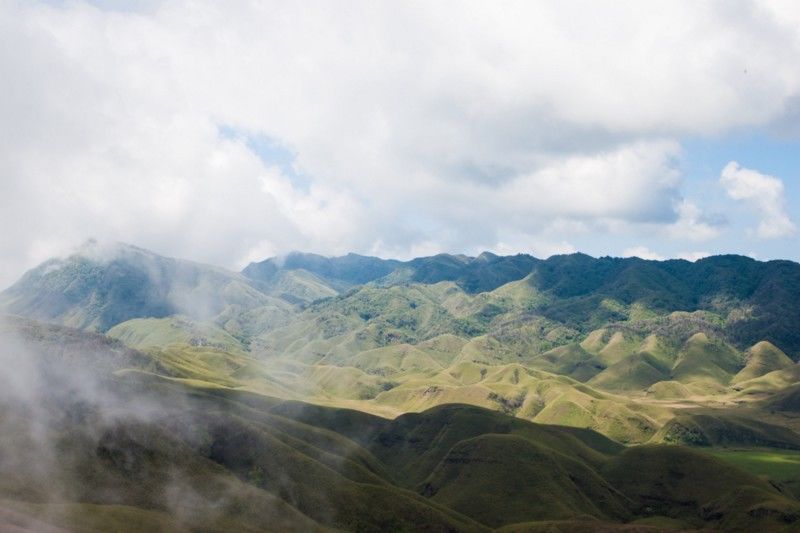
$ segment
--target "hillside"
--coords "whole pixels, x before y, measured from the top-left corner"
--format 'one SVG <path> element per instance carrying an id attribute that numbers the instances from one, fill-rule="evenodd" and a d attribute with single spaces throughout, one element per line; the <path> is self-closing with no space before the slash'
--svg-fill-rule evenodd
<path id="1" fill-rule="evenodd" d="M 256 289 L 241 275 L 219 268 L 177 259 L 166 258 L 133 246 L 118 244 L 105 246 L 90 241 L 74 254 L 66 258 L 50 260 L 26 273 L 18 282 L 0 294 L 0 306 L 8 313 L 94 331 L 105 331 L 117 324 L 133 318 L 154 317 L 158 318 L 176 314 L 183 314 L 196 318 L 212 318 L 231 305 L 247 309 L 264 306 L 272 306 L 286 311 L 289 306 L 273 299 Z"/>
<path id="2" fill-rule="evenodd" d="M 487 531 L 494 527 L 564 520 L 612 528 L 643 520 L 670 520 L 685 529 L 723 527 L 729 530 L 777 530 L 797 522 L 800 503 L 762 479 L 712 457 L 673 447 L 624 447 L 590 430 L 536 424 L 474 406 L 449 405 L 388 419 L 344 409 L 316 406 L 152 373 L 149 353 L 129 350 L 99 335 L 15 319 L 4 324 L 3 364 L 25 353 L 27 364 L 19 367 L 14 379 L 28 387 L 0 387 L 0 451 L 6 460 L 0 462 L 0 525 L 79 527 L 86 531 L 167 529 L 172 530 L 244 531 L 405 530 L 444 531 Z M 48 347 L 68 340 L 75 348 L 68 358 Z M 646 477 L 628 475 L 632 471 L 648 473 Z"/>
<path id="3" fill-rule="evenodd" d="M 284 271 L 306 271 L 323 280 L 331 286 L 341 290 L 354 286 L 374 282 L 382 285 L 413 282 L 427 284 L 451 280 L 470 294 L 492 290 L 506 283 L 523 278 L 530 273 L 533 266 L 538 260 L 526 254 L 502 257 L 486 252 L 475 258 L 462 255 L 439 254 L 435 256 L 416 258 L 405 262 L 351 254 L 330 258 L 313 254 L 293 252 L 285 256 L 250 264 L 242 272 L 246 277 L 270 285 Z"/>
<path id="4" fill-rule="evenodd" d="M 379 286 L 414 284 L 428 285 L 451 281 L 467 294 L 488 293 L 507 284 L 525 279 L 533 290 L 545 297 L 532 308 L 538 315 L 586 333 L 610 323 L 683 311 L 709 311 L 726 319 L 723 327 L 730 340 L 743 348 L 761 341 L 769 341 L 796 360 L 800 355 L 800 335 L 794 326 L 800 318 L 800 304 L 795 296 L 800 290 L 800 264 L 788 261 L 761 262 L 742 256 L 713 256 L 694 262 L 681 260 L 651 261 L 634 258 L 595 258 L 582 254 L 561 255 L 542 260 L 523 254 L 505 257 L 487 253 L 474 258 L 444 254 L 402 262 L 355 255 L 333 258 L 295 253 L 280 259 L 271 259 L 248 266 L 242 273 L 252 279 L 266 283 L 284 271 L 308 271 L 339 290 L 371 282 Z"/>
<path id="5" fill-rule="evenodd" d="M 0 304 L 9 313 L 102 331 L 131 318 L 166 316 L 181 313 L 196 318 L 214 318 L 232 305 L 240 312 L 266 307 L 285 314 L 295 312 L 293 305 L 333 300 L 330 305 L 340 306 L 336 299 L 351 300 L 364 284 L 371 284 L 375 291 L 414 286 L 432 288 L 449 283 L 465 295 L 460 300 L 475 299 L 474 308 L 466 316 L 453 297 L 436 303 L 451 315 L 472 319 L 461 325 L 469 336 L 485 332 L 489 323 L 523 318 L 519 314 L 527 313 L 583 335 L 610 324 L 635 322 L 681 312 L 706 311 L 719 318 L 716 327 L 741 350 L 766 340 L 795 360 L 800 356 L 800 337 L 794 325 L 800 320 L 800 304 L 795 296 L 800 290 L 800 265 L 787 261 L 760 262 L 741 256 L 713 256 L 693 263 L 681 260 L 647 261 L 636 258 L 593 258 L 579 253 L 540 260 L 526 255 L 502 256 L 486 253 L 474 258 L 444 254 L 402 262 L 352 254 L 335 258 L 296 253 L 251 264 L 240 275 L 215 267 L 163 257 L 129 245 L 104 246 L 89 243 L 67 259 L 53 259 L 26 273 L 21 280 L 0 294 Z M 522 303 L 514 295 L 527 292 L 530 296 Z M 379 304 L 370 304 L 377 313 L 383 312 Z"/>

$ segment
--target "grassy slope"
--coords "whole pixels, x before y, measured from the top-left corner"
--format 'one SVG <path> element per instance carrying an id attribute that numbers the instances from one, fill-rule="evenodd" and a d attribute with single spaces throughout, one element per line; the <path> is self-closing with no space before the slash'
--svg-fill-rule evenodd
<path id="1" fill-rule="evenodd" d="M 755 475 L 778 482 L 789 488 L 795 496 L 800 494 L 800 451 L 794 450 L 785 450 L 779 451 L 774 449 L 752 448 L 716 448 L 707 451 L 708 453 Z"/>
<path id="2" fill-rule="evenodd" d="M 41 339 L 56 334 L 62 340 L 71 330 L 48 327 L 26 337 L 37 357 L 54 365 L 53 385 L 44 387 L 47 418 L 31 420 L 42 427 L 33 432 L 26 431 L 31 419 L 15 416 L 14 403 L 3 403 L 1 448 L 23 460 L 13 469 L 5 462 L 0 492 L 15 512 L 31 515 L 56 496 L 62 507 L 47 518 L 67 526 L 85 514 L 87 529 L 105 529 L 125 520 L 147 527 L 192 528 L 201 524 L 211 530 L 315 529 L 328 526 L 350 530 L 473 530 L 531 520 L 562 519 L 580 514 L 609 522 L 666 514 L 701 525 L 744 525 L 762 529 L 795 514 L 798 505 L 764 482 L 742 471 L 731 472 L 710 457 L 665 446 L 627 449 L 597 433 L 585 429 L 540 425 L 473 406 L 446 405 L 388 420 L 357 412 L 289 402 L 245 391 L 165 379 L 139 370 L 122 372 L 112 383 L 97 375 L 91 398 L 59 393 L 64 374 L 92 359 L 87 353 L 119 350 L 119 345 L 88 334 L 90 344 L 78 349 L 84 334 L 74 333 L 75 357 L 65 361 Z M 58 466 L 42 469 L 41 449 L 25 435 L 47 435 L 58 452 Z M 101 372 L 136 364 L 153 355 L 123 350 L 127 354 Z M 515 386 L 513 366 L 494 377 Z M 652 483 L 632 480 L 623 473 L 646 471 Z M 644 503 L 661 497 L 657 513 Z"/>
<path id="3" fill-rule="evenodd" d="M 747 530 L 752 527 L 752 517 L 760 515 L 764 518 L 762 527 L 776 528 L 787 525 L 797 511 L 796 502 L 788 496 L 778 492 L 767 482 L 729 464 L 687 448 L 661 445 L 631 448 L 614 457 L 605 467 L 604 474 L 609 481 L 638 503 L 640 508 L 654 514 L 682 519 L 696 526 L 702 526 L 704 520 L 716 522 L 719 527 L 728 530 Z"/>
<path id="4" fill-rule="evenodd" d="M 452 447 L 424 483 L 422 492 L 438 502 L 470 516 L 490 526 L 499 526 L 512 522 L 521 522 L 537 519 L 565 519 L 580 515 L 590 515 L 598 518 L 624 520 L 630 517 L 629 505 L 625 497 L 611 486 L 589 466 L 571 458 L 569 452 L 540 444 L 535 440 L 516 435 L 484 434 L 474 438 L 462 440 Z M 502 514 L 495 513 L 498 508 L 504 509 Z"/>
<path id="5" fill-rule="evenodd" d="M 733 384 L 738 383 L 764 376 L 772 372 L 792 368 L 795 364 L 785 354 L 771 343 L 767 341 L 762 341 L 750 348 L 745 355 L 746 359 L 745 367 L 731 379 Z"/>
<path id="6" fill-rule="evenodd" d="M 182 316 L 173 316 L 161 319 L 151 318 L 133 319 L 114 326 L 106 333 L 110 337 L 116 339 L 135 349 L 144 350 L 156 348 L 162 348 L 171 344 L 179 344 L 195 346 L 207 346 L 240 354 L 243 350 L 242 343 L 224 330 L 211 323 L 196 322 Z"/>
<path id="7" fill-rule="evenodd" d="M 741 415 L 731 410 L 680 414 L 668 422 L 652 437 L 652 442 L 659 442 L 699 446 L 757 446 L 781 449 L 800 449 L 800 435 L 788 428 Z"/>
<path id="8" fill-rule="evenodd" d="M 658 337 L 623 336 L 621 332 L 600 334 L 592 351 L 617 354 L 618 362 L 595 375 L 589 382 L 591 388 L 558 373 L 566 371 L 579 375 L 581 369 L 603 367 L 597 356 L 574 343 L 532 358 L 529 366 L 472 356 L 475 343 L 450 334 L 442 334 L 417 344 L 394 344 L 360 351 L 330 350 L 313 365 L 297 361 L 296 354 L 254 359 L 244 352 L 237 340 L 213 325 L 172 318 L 168 319 L 129 321 L 112 330 L 111 334 L 123 337 L 135 346 L 147 347 L 179 340 L 160 349 L 150 348 L 151 355 L 169 375 L 290 398 L 304 398 L 323 404 L 355 407 L 379 414 L 395 414 L 421 410 L 447 403 L 467 403 L 492 408 L 536 421 L 593 428 L 623 442 L 646 442 L 672 415 L 669 408 L 638 403 L 621 395 L 602 392 L 603 388 L 619 391 L 650 389 L 659 392 L 661 383 L 648 387 L 653 380 L 638 381 L 642 374 L 621 371 L 633 368 L 636 361 L 645 361 L 659 372 L 672 371 L 666 366 L 672 361 L 685 361 L 684 353 L 699 353 L 707 346 L 726 346 L 700 337 L 689 339 L 682 351 L 669 351 Z M 676 382 L 674 387 L 684 388 L 681 397 L 707 388 L 707 381 L 691 379 L 687 388 Z M 663 391 L 653 396 L 675 397 Z M 186 344 L 187 339 L 201 346 Z"/>

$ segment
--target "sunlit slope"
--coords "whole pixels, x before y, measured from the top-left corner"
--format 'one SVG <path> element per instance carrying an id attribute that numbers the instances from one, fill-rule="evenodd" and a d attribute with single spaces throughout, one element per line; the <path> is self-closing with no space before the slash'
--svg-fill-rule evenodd
<path id="1" fill-rule="evenodd" d="M 673 382 L 688 395 L 718 394 L 744 364 L 744 356 L 719 338 L 711 339 L 705 333 L 691 334 L 696 323 L 715 333 L 704 316 L 683 315 L 638 323 L 625 329 L 593 331 L 581 344 L 567 344 L 542 352 L 549 331 L 537 318 L 504 331 L 505 324 L 493 331 L 492 320 L 485 323 L 491 333 L 471 337 L 439 332 L 463 319 L 474 300 L 453 287 L 439 285 L 394 287 L 388 292 L 380 292 L 386 299 L 371 297 L 376 289 L 362 290 L 336 304 L 338 312 L 275 330 L 263 339 L 262 353 L 266 360 L 290 360 L 311 365 L 324 365 L 328 374 L 338 372 L 333 367 L 358 369 L 363 373 L 360 382 L 369 381 L 376 385 L 374 402 L 401 412 L 422 409 L 453 401 L 491 407 L 532 419 L 593 427 L 602 431 L 616 426 L 615 439 L 638 441 L 657 429 L 663 413 L 656 410 L 655 421 L 646 407 L 633 409 L 624 398 L 599 392 L 604 389 L 615 393 L 644 393 L 661 382 Z M 387 345 L 376 333 L 388 322 L 394 324 L 397 338 L 406 341 Z M 459 314 L 433 312 L 443 300 Z M 357 373 L 341 371 L 347 382 L 359 381 Z M 360 386 L 353 389 L 360 392 L 348 398 L 371 399 Z M 402 326 L 405 322 L 418 326 L 404 332 Z M 415 336 L 430 337 L 420 342 Z M 587 380 L 590 387 L 579 388 Z"/>
<path id="2" fill-rule="evenodd" d="M 732 380 L 733 383 L 738 383 L 764 376 L 772 372 L 792 368 L 794 365 L 793 361 L 784 353 L 771 343 L 763 341 L 756 344 L 748 350 L 746 354 L 745 366 L 740 372 L 736 374 Z"/>
<path id="3" fill-rule="evenodd" d="M 179 344 L 200 347 L 210 347 L 233 352 L 242 352 L 244 348 L 241 342 L 226 331 L 212 323 L 194 321 L 178 315 L 166 318 L 158 319 L 153 318 L 141 319 L 135 319 L 121 323 L 110 329 L 106 334 L 110 337 L 119 340 L 131 347 L 141 350 L 166 347 L 173 344 Z"/>

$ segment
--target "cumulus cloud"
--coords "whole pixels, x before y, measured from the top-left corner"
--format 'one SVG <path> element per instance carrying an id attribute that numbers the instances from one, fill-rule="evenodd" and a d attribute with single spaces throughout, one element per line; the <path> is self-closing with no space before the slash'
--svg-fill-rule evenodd
<path id="1" fill-rule="evenodd" d="M 578 251 L 574 245 L 565 240 L 558 241 L 548 240 L 545 238 L 533 238 L 524 234 L 508 234 L 506 240 L 501 241 L 494 247 L 493 251 L 498 254 L 505 255 L 517 254 L 520 250 L 524 250 L 536 257 L 545 258 L 555 255 L 573 253 Z"/>
<path id="2" fill-rule="evenodd" d="M 667 235 L 673 239 L 683 239 L 691 241 L 707 241 L 718 237 L 722 232 L 725 225 L 725 220 L 718 217 L 707 217 L 698 206 L 694 203 L 683 198 L 675 209 L 678 219 L 667 227 Z"/>
<path id="3" fill-rule="evenodd" d="M 693 262 L 710 256 L 711 254 L 710 252 L 700 251 L 694 251 L 690 252 L 680 252 L 677 254 L 677 258 L 682 259 Z"/>
<path id="4" fill-rule="evenodd" d="M 656 260 L 660 261 L 672 258 L 681 259 L 693 262 L 711 255 L 711 252 L 699 251 L 686 251 L 668 255 L 663 255 L 644 246 L 639 245 L 627 248 L 621 254 L 622 257 L 636 257 L 648 260 Z"/>
<path id="5" fill-rule="evenodd" d="M 667 221 L 674 215 L 671 204 L 677 195 L 678 176 L 673 164 L 680 150 L 677 143 L 669 141 L 639 142 L 596 154 L 564 157 L 531 173 L 520 176 L 498 191 L 504 206 L 527 213 L 578 218 L 615 218 L 634 221 Z"/>
<path id="6" fill-rule="evenodd" d="M 0 224 L 15 231 L 0 233 L 0 283 L 9 283 L 22 269 L 91 236 L 134 243 L 166 253 L 236 267 L 264 256 L 300 248 L 325 253 L 382 251 L 402 256 L 417 251 L 510 247 L 512 243 L 556 243 L 541 249 L 569 249 L 570 232 L 552 233 L 554 219 L 566 227 L 630 224 L 678 225 L 696 240 L 711 239 L 716 228 L 682 202 L 678 160 L 682 135 L 712 135 L 744 127 L 769 127 L 782 121 L 786 107 L 800 97 L 798 21 L 796 4 L 665 3 L 647 7 L 638 2 L 580 5 L 561 2 L 513 2 L 506 4 L 431 2 L 353 4 L 134 0 L 123 2 L 11 2 L 0 3 L 0 73 L 4 79 L 0 110 Z M 263 153 L 250 141 L 271 138 L 290 158 Z"/>
<path id="7" fill-rule="evenodd" d="M 637 257 L 642 259 L 651 260 L 663 260 L 666 258 L 658 253 L 651 250 L 644 246 L 635 246 L 625 249 L 622 253 L 622 257 Z"/>
<path id="8" fill-rule="evenodd" d="M 721 172 L 720 182 L 729 197 L 735 200 L 745 202 L 759 212 L 760 222 L 754 233 L 760 238 L 769 239 L 791 236 L 797 229 L 785 210 L 784 184 L 781 179 L 742 167 L 736 161 L 730 161 Z"/>

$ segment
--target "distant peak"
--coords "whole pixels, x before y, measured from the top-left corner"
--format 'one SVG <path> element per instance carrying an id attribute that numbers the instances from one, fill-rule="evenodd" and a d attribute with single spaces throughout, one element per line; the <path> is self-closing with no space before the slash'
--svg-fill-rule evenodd
<path id="1" fill-rule="evenodd" d="M 71 255 L 75 255 L 100 262 L 103 262 L 115 259 L 122 255 L 133 253 L 139 254 L 154 255 L 152 252 L 136 246 L 121 242 L 115 241 L 109 242 L 99 241 L 93 238 L 87 240 L 76 248 Z"/>

